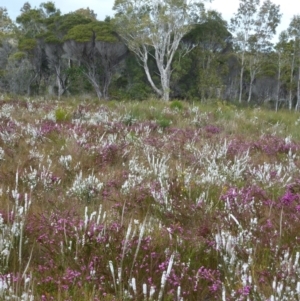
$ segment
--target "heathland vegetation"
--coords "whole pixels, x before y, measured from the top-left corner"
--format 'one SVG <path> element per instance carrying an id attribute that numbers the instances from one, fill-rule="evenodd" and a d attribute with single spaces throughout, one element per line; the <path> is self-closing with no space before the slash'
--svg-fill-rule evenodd
<path id="1" fill-rule="evenodd" d="M 59 101 L 36 99 L 13 100 L 2 97 L 0 107 L 0 300 L 7 300 L 196 300 L 300 300 L 299 246 L 300 242 L 300 149 L 299 116 L 297 112 L 282 111 L 278 112 L 259 109 L 243 109 L 221 102 L 208 105 L 175 101 L 165 102 L 155 100 L 144 102 L 131 102 L 68 99 Z"/>
<path id="2" fill-rule="evenodd" d="M 52 2 L 42 3 L 38 9 L 26 2 L 14 24 L 5 8 L 0 8 L 0 300 L 117 301 L 197 301 L 220 300 L 291 301 L 300 300 L 300 116 L 298 111 L 300 104 L 300 16 L 294 16 L 287 30 L 281 33 L 277 44 L 271 44 L 281 17 L 279 7 L 268 0 L 260 4 L 260 0 L 241 0 L 239 8 L 229 25 L 217 11 L 206 11 L 202 2 L 181 0 L 147 1 L 115 0 L 115 17 L 99 21 L 92 9 L 82 9 L 63 15 Z"/>

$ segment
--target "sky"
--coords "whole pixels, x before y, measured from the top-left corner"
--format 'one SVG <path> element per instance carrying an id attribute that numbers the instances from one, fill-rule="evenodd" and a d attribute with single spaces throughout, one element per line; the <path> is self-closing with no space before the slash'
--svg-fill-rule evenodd
<path id="1" fill-rule="evenodd" d="M 106 16 L 113 16 L 114 13 L 112 9 L 115 0 L 61 0 L 59 1 L 52 1 L 56 3 L 56 7 L 60 9 L 63 14 L 76 10 L 80 8 L 88 8 L 93 9 L 97 16 L 98 20 L 104 20 Z M 280 5 L 282 15 L 281 23 L 277 29 L 277 33 L 279 33 L 283 30 L 287 29 L 291 19 L 295 14 L 300 14 L 300 3 L 297 5 L 296 3 L 300 0 L 272 0 L 273 3 Z M 237 10 L 239 4 L 239 0 L 213 0 L 211 3 L 207 2 L 205 3 L 207 9 L 214 9 L 220 12 L 225 20 L 229 21 L 234 14 Z M 9 16 L 14 20 L 20 13 L 20 9 L 27 0 L 0 0 L 0 6 L 3 6 L 7 8 Z M 32 7 L 38 7 L 42 2 L 46 2 L 49 0 L 28 0 Z"/>

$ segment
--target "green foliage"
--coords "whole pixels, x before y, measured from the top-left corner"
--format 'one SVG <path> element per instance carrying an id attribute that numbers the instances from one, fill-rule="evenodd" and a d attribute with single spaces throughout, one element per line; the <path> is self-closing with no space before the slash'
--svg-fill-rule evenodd
<path id="1" fill-rule="evenodd" d="M 112 89 L 111 95 L 118 99 L 133 100 L 142 100 L 149 99 L 152 94 L 151 87 L 147 84 L 147 80 L 144 72 L 142 68 L 138 63 L 136 59 L 132 53 L 128 53 L 130 54 L 125 58 L 124 63 L 124 67 L 120 71 L 116 80 L 112 84 Z"/>
<path id="2" fill-rule="evenodd" d="M 71 115 L 68 111 L 61 107 L 60 107 L 56 109 L 55 113 L 55 117 L 57 122 L 67 121 L 71 120 Z"/>
<path id="3" fill-rule="evenodd" d="M 48 1 L 50 2 L 44 2 L 40 4 L 40 7 L 43 11 L 45 16 L 46 15 L 48 17 L 59 16 L 61 13 L 59 9 L 57 9 L 54 2 Z"/>
<path id="4" fill-rule="evenodd" d="M 169 127 L 172 123 L 172 120 L 164 116 L 161 116 L 163 117 L 159 117 L 161 118 L 157 120 L 157 124 L 163 129 L 165 129 Z"/>
<path id="5" fill-rule="evenodd" d="M 19 33 L 21 37 L 24 37 L 34 39 L 37 35 L 42 33 L 45 32 L 45 28 L 44 23 L 46 17 L 42 9 L 32 9 L 29 3 L 28 2 L 26 6 L 26 2 L 23 7 L 21 15 L 16 18 L 16 21 L 19 25 Z"/>
<path id="6" fill-rule="evenodd" d="M 176 101 L 172 101 L 170 105 L 170 108 L 174 110 L 182 110 L 184 107 L 183 103 L 181 101 L 175 100 Z"/>
<path id="7" fill-rule="evenodd" d="M 185 47 L 196 47 L 185 57 L 189 57 L 189 61 L 184 57 L 184 63 L 180 64 L 186 69 L 182 70 L 178 69 L 179 75 L 183 75 L 182 79 L 178 82 L 184 91 L 189 91 L 188 97 L 197 97 L 201 96 L 202 99 L 211 99 L 216 97 L 220 97 L 224 78 L 226 71 L 226 52 L 229 51 L 230 47 L 228 40 L 231 35 L 228 30 L 226 21 L 222 19 L 222 17 L 217 11 L 208 11 L 205 16 L 205 23 L 195 25 L 184 37 L 181 44 Z"/>
<path id="8" fill-rule="evenodd" d="M 110 43 L 118 42 L 118 39 L 116 35 L 113 31 L 112 25 L 110 23 L 98 21 L 95 21 L 90 23 L 78 25 L 70 29 L 67 34 L 64 38 L 65 42 L 67 40 L 74 40 L 74 41 L 83 43 L 85 42 L 89 42 L 94 35 L 95 35 L 97 41 L 109 42 Z"/>
<path id="9" fill-rule="evenodd" d="M 130 113 L 128 114 L 126 114 L 123 118 L 122 120 L 123 122 L 126 126 L 130 126 L 134 124 L 137 120 L 136 116 L 134 114 Z"/>
<path id="10" fill-rule="evenodd" d="M 73 95 L 81 95 L 87 93 L 89 93 L 93 91 L 93 89 L 91 85 L 88 81 L 83 74 L 84 70 L 85 69 L 81 66 L 74 65 L 72 66 L 66 70 L 66 75 L 69 81 L 70 82 L 68 91 Z"/>
<path id="11" fill-rule="evenodd" d="M 68 31 L 78 25 L 88 24 L 88 23 L 92 22 L 92 20 L 87 18 L 84 16 L 80 14 L 72 13 L 68 13 L 70 14 L 60 15 L 56 15 L 46 20 L 45 22 L 47 25 L 48 32 L 49 32 L 53 35 L 54 35 L 59 39 L 63 40 L 64 36 L 68 33 Z"/>
<path id="12" fill-rule="evenodd" d="M 28 1 L 24 4 L 17 19 L 18 28 L 8 15 L 7 9 L 0 7 L 0 65 L 1 73 L 0 84 L 1 92 L 25 93 L 32 94 L 33 90 L 41 95 L 48 90 L 67 92 L 76 95 L 95 90 L 99 98 L 109 96 L 121 100 L 149 100 L 155 94 L 160 98 L 163 92 L 170 93 L 171 99 L 183 99 L 191 101 L 202 99 L 211 101 L 218 98 L 234 101 L 232 98 L 238 97 L 238 69 L 243 66 L 243 97 L 248 96 L 249 86 L 253 78 L 253 105 L 262 104 L 264 99 L 270 99 L 265 95 L 278 95 L 281 100 L 288 99 L 293 106 L 296 102 L 297 92 L 299 57 L 299 27 L 300 22 L 297 16 L 292 19 L 289 27 L 281 34 L 273 52 L 269 52 L 271 45 L 265 35 L 254 29 L 269 16 L 269 33 L 273 34 L 279 19 L 278 8 L 267 1 L 260 4 L 256 1 L 242 0 L 230 28 L 219 12 L 211 10 L 204 12 L 202 4 L 191 8 L 182 0 L 167 0 L 156 7 L 151 1 L 116 0 L 114 7 L 117 13 L 114 19 L 108 17 L 103 21 L 97 21 L 95 12 L 89 8 L 82 8 L 63 15 L 52 1 L 42 3 L 34 8 Z M 160 61 L 156 61 L 158 50 L 162 49 L 156 42 L 169 40 L 162 35 L 168 35 L 167 27 L 171 30 L 174 23 L 179 30 L 177 34 L 185 33 L 173 57 L 168 78 L 169 87 L 165 89 L 161 84 L 162 67 L 167 66 L 168 53 L 159 53 L 163 64 L 159 67 Z M 255 21 L 249 31 L 248 47 L 245 51 L 245 62 L 241 62 L 241 43 L 231 33 L 236 34 L 241 31 L 242 16 L 248 14 L 249 18 Z M 124 46 L 119 35 L 123 35 L 126 41 L 132 37 L 134 32 L 136 35 L 128 44 L 131 50 L 130 55 L 128 48 L 112 63 L 110 54 Z M 148 51 L 146 60 L 140 56 L 143 44 Z M 187 13 L 187 22 L 180 24 L 181 19 L 176 15 L 186 16 L 183 11 Z M 146 61 L 152 84 L 143 68 Z M 89 80 L 87 75 L 96 74 L 94 78 Z M 152 24 L 153 16 L 156 16 L 156 24 Z M 265 82 L 269 86 L 262 92 Z M 100 88 L 100 94 L 96 90 L 97 84 Z M 177 35 L 171 34 L 170 41 Z M 60 75 L 56 74 L 58 65 Z"/>
<path id="13" fill-rule="evenodd" d="M 204 22 L 200 24 L 197 24 L 184 36 L 183 41 L 184 43 L 188 43 L 200 45 L 206 42 L 214 42 L 214 48 L 220 47 L 224 47 L 226 43 L 226 39 L 231 36 L 231 35 L 227 28 L 227 22 L 224 20 L 219 12 L 212 10 L 210 10 L 206 13 Z"/>
<path id="14" fill-rule="evenodd" d="M 114 22 L 117 32 L 124 40 L 129 49 L 134 52 L 141 63 L 147 76 L 148 81 L 155 93 L 165 101 L 169 100 L 171 88 L 170 83 L 172 70 L 171 66 L 180 42 L 191 26 L 201 18 L 204 7 L 202 3 L 189 2 L 174 0 L 169 0 L 158 3 L 146 1 L 116 0 L 113 10 L 116 10 L 116 16 Z M 154 58 L 157 66 L 157 72 L 149 69 L 148 62 L 148 57 L 150 57 L 152 51 L 155 52 Z M 161 79 L 156 84 L 154 78 L 157 74 Z M 183 54 L 188 53 L 185 47 Z"/>
<path id="15" fill-rule="evenodd" d="M 113 93 L 112 95 L 114 95 L 118 98 L 120 99 L 133 100 L 143 100 L 148 99 L 151 92 L 152 92 L 149 88 L 149 86 L 144 83 L 140 82 L 129 86 L 127 89 L 122 89 L 118 90 L 121 92 L 117 93 Z"/>
<path id="16" fill-rule="evenodd" d="M 233 41 L 238 58 L 239 57 L 241 64 L 239 90 L 239 102 L 242 102 L 243 88 L 243 72 L 246 67 L 249 71 L 250 78 L 249 83 L 248 103 L 251 101 L 252 89 L 253 83 L 259 73 L 261 73 L 261 66 L 264 59 L 264 53 L 269 52 L 271 48 L 271 40 L 276 33 L 276 29 L 281 20 L 280 6 L 274 4 L 270 1 L 264 1 L 261 5 L 260 1 L 245 0 L 241 0 L 237 11 L 231 21 L 231 30 L 234 34 Z"/>
<path id="17" fill-rule="evenodd" d="M 261 70 L 262 70 L 261 73 L 263 76 L 267 76 L 274 77 L 277 75 L 277 69 L 278 61 L 276 53 L 268 53 L 267 55 L 266 53 L 265 59 L 260 63 L 262 63 Z"/>
<path id="18" fill-rule="evenodd" d="M 14 30 L 15 30 L 15 26 L 8 14 L 7 9 L 0 6 L 0 40 L 1 42 L 1 38 L 7 37 L 7 36 L 11 35 Z"/>
<path id="19" fill-rule="evenodd" d="M 47 32 L 47 33 L 40 37 L 43 37 L 45 42 L 45 43 L 50 44 L 60 44 L 62 43 L 61 39 L 60 39 L 51 32 Z"/>
<path id="20" fill-rule="evenodd" d="M 14 61 L 19 61 L 25 58 L 26 57 L 26 53 L 21 51 L 17 51 L 19 52 L 14 52 L 13 54 L 9 56 L 9 60 Z"/>
<path id="21" fill-rule="evenodd" d="M 37 40 L 35 39 L 30 38 L 26 39 L 22 39 L 19 41 L 19 45 L 18 46 L 20 50 L 25 51 L 30 51 L 34 49 L 37 45 Z"/>
<path id="22" fill-rule="evenodd" d="M 93 21 L 97 21 L 97 14 L 95 14 L 95 13 L 92 9 L 88 8 L 84 9 L 85 8 L 81 8 L 77 10 L 73 13 L 80 15 L 84 16 L 84 17 Z"/>
<path id="23" fill-rule="evenodd" d="M 88 25 L 84 24 L 86 25 L 78 25 L 69 30 L 67 34 L 64 38 L 65 41 L 70 40 L 74 40 L 74 41 L 82 43 L 91 41 L 92 38 L 94 33 L 92 30 L 92 28 Z"/>

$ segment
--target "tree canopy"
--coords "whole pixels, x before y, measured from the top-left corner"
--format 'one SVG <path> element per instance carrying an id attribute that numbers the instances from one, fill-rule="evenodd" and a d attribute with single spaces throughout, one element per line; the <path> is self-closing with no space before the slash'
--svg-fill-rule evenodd
<path id="1" fill-rule="evenodd" d="M 279 36 L 278 43 L 274 44 L 276 30 L 281 19 L 280 7 L 269 0 L 240 0 L 238 10 L 233 13 L 231 21 L 227 23 L 220 12 L 206 9 L 206 1 L 190 0 L 115 0 L 113 8 L 115 15 L 100 21 L 92 8 L 85 7 L 63 14 L 53 1 L 43 2 L 37 7 L 32 6 L 30 2 L 24 2 L 14 23 L 6 8 L 0 6 L 0 90 L 9 93 L 55 95 L 59 98 L 65 95 L 85 93 L 95 93 L 98 98 L 135 98 L 139 99 L 156 96 L 165 101 L 173 98 L 196 99 L 207 101 L 216 98 L 224 100 L 254 103 L 274 102 L 277 110 L 281 105 L 300 110 L 300 16 L 295 15 L 286 29 Z"/>

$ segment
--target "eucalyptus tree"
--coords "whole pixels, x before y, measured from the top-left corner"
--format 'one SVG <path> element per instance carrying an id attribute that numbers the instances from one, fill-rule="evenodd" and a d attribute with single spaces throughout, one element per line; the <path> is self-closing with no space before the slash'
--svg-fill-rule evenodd
<path id="1" fill-rule="evenodd" d="M 276 29 L 280 22 L 281 17 L 280 10 L 280 6 L 273 4 L 270 0 L 266 0 L 260 7 L 256 18 L 254 32 L 249 39 L 249 52 L 247 57 L 249 58 L 248 62 L 248 66 L 250 74 L 250 80 L 248 98 L 248 102 L 252 101 L 251 100 L 253 85 L 253 83 L 256 77 L 262 70 L 263 63 L 268 59 L 268 55 L 272 50 L 272 45 L 271 41 L 273 37 L 276 33 Z"/>
<path id="2" fill-rule="evenodd" d="M 197 89 L 201 95 L 201 99 L 216 97 L 219 98 L 221 97 L 224 79 L 224 75 L 226 72 L 227 67 L 225 61 L 225 55 L 231 47 L 231 35 L 227 28 L 227 23 L 217 11 L 209 10 L 205 14 L 203 23 L 195 25 L 193 29 L 183 38 L 182 43 L 186 45 L 186 47 L 193 47 L 191 54 L 193 57 L 193 67 L 196 67 Z"/>
<path id="3" fill-rule="evenodd" d="M 120 63 L 125 57 L 127 53 L 127 48 L 114 31 L 111 22 L 96 21 L 91 23 L 83 25 L 78 25 L 71 29 L 65 37 L 64 48 L 69 58 L 77 61 L 82 67 L 82 71 L 84 75 L 92 85 L 99 99 L 103 98 L 108 99 L 108 89 L 114 73 L 117 69 Z"/>
<path id="4" fill-rule="evenodd" d="M 48 63 L 49 70 L 55 75 L 55 80 L 57 88 L 57 94 L 59 99 L 68 89 L 70 85 L 69 76 L 67 70 L 70 66 L 70 63 L 67 57 L 65 57 L 65 50 L 63 49 L 64 39 L 69 30 L 76 26 L 80 24 L 87 24 L 93 21 L 82 14 L 72 13 L 63 15 L 57 14 L 52 16 L 45 21 L 47 27 L 47 31 L 42 35 L 40 35 L 40 43 L 42 43 L 44 48 Z"/>
<path id="5" fill-rule="evenodd" d="M 57 90 L 57 95 L 59 100 L 63 94 L 67 91 L 69 86 L 68 83 L 68 76 L 66 72 L 64 72 L 67 67 L 67 63 L 64 61 L 63 57 L 64 51 L 62 45 L 62 41 L 51 36 L 48 36 L 43 39 L 45 52 L 47 59 L 48 67 L 55 75 Z"/>
<path id="6" fill-rule="evenodd" d="M 6 8 L 0 6 L 0 88 L 6 91 L 8 82 L 7 79 L 7 66 L 9 57 L 16 51 L 17 42 L 15 34 L 15 26 L 13 22 L 9 16 Z"/>
<path id="7" fill-rule="evenodd" d="M 32 8 L 29 2 L 26 2 L 21 9 L 21 13 L 16 19 L 18 26 L 19 35 L 23 37 L 30 38 L 35 38 L 39 35 L 45 33 L 47 29 L 45 21 L 48 18 L 61 14 L 60 10 L 56 8 L 54 2 L 48 1 L 50 2 L 45 2 L 40 4 L 39 8 Z"/>
<path id="8" fill-rule="evenodd" d="M 191 1 L 181 0 L 115 0 L 113 9 L 116 11 L 115 20 L 115 24 L 118 32 L 125 42 L 130 50 L 134 52 L 143 67 L 149 82 L 154 91 L 165 101 L 169 101 L 170 89 L 170 83 L 172 71 L 172 62 L 180 42 L 186 33 L 190 31 L 192 25 L 202 22 L 202 17 L 204 10 L 204 6 L 202 1 L 190 0 Z M 149 55 L 155 59 L 158 73 L 160 78 L 159 82 L 155 81 L 154 76 L 149 67 Z M 187 48 L 185 52 L 190 51 Z"/>
<path id="9" fill-rule="evenodd" d="M 36 39 L 36 36 L 44 31 L 45 29 L 43 22 L 44 17 L 42 9 L 32 8 L 30 4 L 26 2 L 21 9 L 21 14 L 15 19 L 18 25 L 17 29 L 18 41 L 18 50 L 15 54 L 11 56 L 9 65 L 10 73 L 12 77 L 10 85 L 13 92 L 23 93 L 26 89 L 27 95 L 31 95 L 32 85 L 39 85 L 39 81 L 41 77 L 41 68 L 42 64 L 41 51 Z"/>
<path id="10" fill-rule="evenodd" d="M 9 93 L 20 94 L 24 94 L 31 95 L 33 91 L 38 92 L 39 86 L 39 79 L 36 71 L 33 66 L 31 62 L 23 52 L 18 51 L 11 54 L 8 59 L 6 66 L 6 70 L 5 75 L 7 89 Z"/>
<path id="11" fill-rule="evenodd" d="M 0 40 L 4 37 L 11 34 L 14 30 L 15 27 L 14 24 L 9 16 L 6 8 L 0 6 Z"/>
<path id="12" fill-rule="evenodd" d="M 239 102 L 242 102 L 243 86 L 243 76 L 246 65 L 248 65 L 250 74 L 250 84 L 248 98 L 248 103 L 251 99 L 253 82 L 257 74 L 260 72 L 261 62 L 264 58 L 264 53 L 270 49 L 271 44 L 271 40 L 275 34 L 276 30 L 281 18 L 279 5 L 275 5 L 269 0 L 264 1 L 262 5 L 260 5 L 260 0 L 240 0 L 239 8 L 231 20 L 231 29 L 234 34 L 233 39 L 235 50 L 240 60 L 241 67 L 240 71 L 239 94 Z"/>
<path id="13" fill-rule="evenodd" d="M 277 68 L 277 81 L 276 102 L 275 109 L 278 110 L 279 102 L 282 95 L 281 89 L 284 82 L 289 81 L 288 87 L 289 91 L 289 99 L 288 104 L 290 111 L 292 108 L 292 85 L 293 81 L 294 61 L 293 48 L 294 48 L 292 44 L 289 40 L 289 33 L 285 30 L 279 34 L 279 39 L 277 43 L 274 48 L 275 48 L 275 52 L 277 56 L 276 66 Z M 289 79 L 286 78 L 286 70 L 288 69 L 290 70 L 289 75 Z"/>
<path id="14" fill-rule="evenodd" d="M 27 93 L 31 94 L 31 86 L 34 85 L 39 89 L 42 78 L 46 79 L 47 67 L 47 63 L 45 53 L 44 45 L 40 43 L 39 38 L 47 32 L 47 27 L 46 20 L 55 16 L 60 15 L 60 11 L 55 6 L 54 2 L 49 2 L 41 3 L 39 7 L 32 8 L 28 1 L 26 2 L 21 9 L 21 14 L 16 19 L 17 25 L 18 47 L 19 53 L 14 56 L 15 62 L 12 66 L 16 71 L 17 62 L 23 67 L 21 70 L 25 77 L 24 82 L 28 82 Z M 24 62 L 21 62 L 23 58 Z"/>
<path id="15" fill-rule="evenodd" d="M 31 95 L 33 86 L 35 87 L 37 94 L 38 92 L 43 72 L 45 56 L 41 47 L 38 43 L 36 39 L 29 39 L 25 38 L 19 40 L 18 47 L 18 52 L 13 55 L 12 59 L 19 63 L 23 67 L 20 69 L 23 73 L 24 78 L 23 82 L 28 84 L 26 89 L 27 95 Z"/>
<path id="16" fill-rule="evenodd" d="M 74 10 L 74 14 L 83 16 L 88 19 L 93 21 L 97 21 L 97 14 L 93 11 L 95 10 L 93 10 L 88 7 L 86 8 L 81 8 L 75 11 Z"/>
<path id="17" fill-rule="evenodd" d="M 102 82 L 103 88 L 103 96 L 106 100 L 109 98 L 108 91 L 109 86 L 111 83 L 113 76 L 128 53 L 128 49 L 126 46 L 114 32 L 110 30 L 104 29 L 107 25 L 106 21 L 105 23 L 102 23 L 102 26 L 105 25 L 100 32 L 97 33 L 95 45 L 98 52 L 101 58 L 101 62 L 103 73 L 103 78 Z"/>
<path id="18" fill-rule="evenodd" d="M 291 65 L 297 64 L 298 73 L 297 84 L 297 102 L 295 107 L 295 111 L 300 109 L 300 15 L 294 15 L 289 25 L 288 30 L 289 36 L 292 40 L 293 46 L 293 54 L 292 52 L 293 60 L 293 64 Z M 291 108 L 291 103 L 292 101 L 290 99 L 290 110 Z M 292 77 L 292 70 L 291 72 L 291 79 Z"/>

